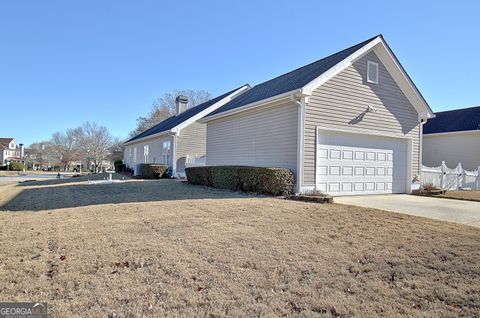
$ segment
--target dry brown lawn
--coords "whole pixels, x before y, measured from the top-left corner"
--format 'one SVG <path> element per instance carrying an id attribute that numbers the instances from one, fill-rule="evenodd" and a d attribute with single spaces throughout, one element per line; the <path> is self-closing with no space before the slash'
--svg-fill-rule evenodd
<path id="1" fill-rule="evenodd" d="M 20 172 L 16 171 L 8 171 L 0 170 L 0 177 L 3 176 L 15 176 L 19 175 Z"/>
<path id="2" fill-rule="evenodd" d="M 272 316 L 327 317 L 375 316 L 394 317 L 437 317 L 478 316 L 480 311 L 480 229 L 466 226 L 351 206 L 315 204 L 252 196 L 188 185 L 169 180 L 133 181 L 108 185 L 88 184 L 84 182 L 39 184 L 11 187 L 0 193 L 0 231 L 0 299 L 4 301 L 48 301 L 51 317 L 135 317 L 193 316 L 231 317 Z"/>
<path id="3" fill-rule="evenodd" d="M 444 194 L 440 195 L 437 196 L 443 198 L 454 199 L 472 201 L 476 201 L 480 202 L 480 191 L 448 191 Z"/>

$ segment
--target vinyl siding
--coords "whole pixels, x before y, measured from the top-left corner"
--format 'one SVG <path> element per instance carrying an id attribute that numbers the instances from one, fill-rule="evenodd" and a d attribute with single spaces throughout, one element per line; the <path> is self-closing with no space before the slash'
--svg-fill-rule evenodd
<path id="1" fill-rule="evenodd" d="M 147 159 L 147 163 L 161 163 L 161 158 L 163 143 L 165 141 L 171 141 L 171 151 L 173 151 L 173 138 L 170 136 L 166 136 L 164 137 L 157 137 L 142 141 L 132 144 L 126 146 L 124 152 L 124 162 L 128 167 L 133 168 L 136 164 L 145 163 L 144 150 L 144 145 L 149 145 L 149 151 Z M 133 148 L 137 148 L 137 157 L 135 162 L 133 156 L 134 151 Z M 130 156 L 130 147 L 132 150 L 132 155 L 130 159 Z"/>
<path id="2" fill-rule="evenodd" d="M 198 155 L 205 155 L 206 151 L 206 124 L 202 124 L 198 122 L 195 122 L 180 130 L 180 133 L 177 138 L 176 161 L 177 159 L 177 172 L 184 172 L 185 168 L 185 161 L 187 155 L 193 156 Z"/>
<path id="3" fill-rule="evenodd" d="M 386 135 L 393 137 L 412 137 L 412 175 L 418 174 L 419 162 L 419 126 L 416 111 L 405 96 L 373 51 L 366 55 L 314 91 L 305 109 L 305 125 L 304 179 L 304 185 L 315 185 L 315 177 L 316 128 L 339 129 L 354 133 Z M 367 64 L 368 60 L 373 61 L 379 64 L 379 84 L 366 83 Z M 374 107 L 378 112 L 364 114 L 369 105 Z"/>
<path id="4" fill-rule="evenodd" d="M 423 135 L 423 164 L 430 167 L 435 167 L 440 166 L 442 161 L 445 161 L 446 165 L 451 168 L 455 168 L 460 162 L 465 170 L 473 170 L 480 166 L 480 131 L 478 132 L 445 134 L 437 135 Z"/>
<path id="5" fill-rule="evenodd" d="M 207 165 L 243 165 L 269 167 L 284 167 L 296 172 L 297 152 L 297 144 L 298 106 L 289 101 L 274 106 L 254 111 L 241 113 L 212 121 L 207 123 Z"/>

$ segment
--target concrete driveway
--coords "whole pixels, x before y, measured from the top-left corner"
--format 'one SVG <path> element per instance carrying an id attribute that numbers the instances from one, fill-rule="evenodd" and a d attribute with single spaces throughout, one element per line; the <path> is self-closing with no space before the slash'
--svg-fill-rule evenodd
<path id="1" fill-rule="evenodd" d="M 425 197 L 403 194 L 392 195 L 351 196 L 335 197 L 334 200 L 336 203 L 353 205 L 384 210 L 388 211 L 408 214 L 418 216 L 447 221 L 480 227 L 480 202 L 474 202 L 448 199 L 429 197 Z"/>

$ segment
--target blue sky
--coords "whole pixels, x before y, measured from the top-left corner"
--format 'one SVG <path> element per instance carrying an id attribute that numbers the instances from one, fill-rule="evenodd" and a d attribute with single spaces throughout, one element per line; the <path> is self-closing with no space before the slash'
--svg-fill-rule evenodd
<path id="1" fill-rule="evenodd" d="M 114 136 L 123 137 L 134 127 L 136 118 L 147 113 L 156 97 L 175 89 L 206 89 L 216 96 L 247 82 L 254 85 L 357 43 L 379 33 L 383 35 L 434 111 L 471 106 L 480 104 L 479 79 L 480 25 L 478 21 L 479 1 L 434 2 L 422 1 L 219 1 L 93 1 L 26 1 L 0 1 L 0 137 L 13 137 L 26 144 L 48 138 L 55 131 L 77 126 L 88 120 L 107 126 Z"/>

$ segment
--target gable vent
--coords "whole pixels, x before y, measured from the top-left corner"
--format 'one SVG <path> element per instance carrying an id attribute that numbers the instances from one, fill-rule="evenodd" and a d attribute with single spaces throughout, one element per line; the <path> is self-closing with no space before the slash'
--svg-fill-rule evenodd
<path id="1" fill-rule="evenodd" d="M 371 61 L 367 61 L 367 82 L 370 83 L 378 84 L 378 63 Z"/>

